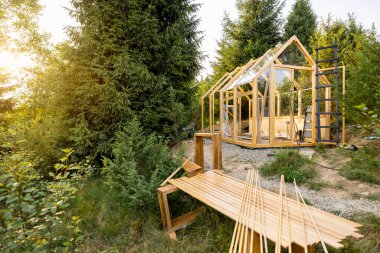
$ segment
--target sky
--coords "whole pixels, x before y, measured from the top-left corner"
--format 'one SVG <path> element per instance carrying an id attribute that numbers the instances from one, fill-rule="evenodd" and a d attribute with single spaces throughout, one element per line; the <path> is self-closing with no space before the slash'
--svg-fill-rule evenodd
<path id="1" fill-rule="evenodd" d="M 217 41 L 221 38 L 222 32 L 222 21 L 226 12 L 232 19 L 236 19 L 238 15 L 235 5 L 235 0 L 196 0 L 194 1 L 201 4 L 198 14 L 200 21 L 199 30 L 203 32 L 203 41 L 201 46 L 201 50 L 206 57 L 202 62 L 202 70 L 199 77 L 203 78 L 212 73 L 211 62 L 215 60 L 217 47 Z M 312 7 L 318 18 L 319 22 L 322 18 L 326 19 L 329 13 L 335 18 L 346 19 L 348 13 L 355 13 L 358 22 L 362 23 L 365 28 L 371 28 L 372 24 L 375 24 L 378 34 L 380 30 L 380 0 L 311 0 Z M 69 0 L 40 0 L 41 4 L 45 7 L 40 18 L 40 27 L 51 34 L 53 43 L 58 43 L 67 38 L 64 32 L 64 27 L 67 26 L 75 25 L 75 21 L 71 19 L 64 7 L 70 8 Z M 287 17 L 295 0 L 286 0 L 283 12 L 283 19 Z"/>

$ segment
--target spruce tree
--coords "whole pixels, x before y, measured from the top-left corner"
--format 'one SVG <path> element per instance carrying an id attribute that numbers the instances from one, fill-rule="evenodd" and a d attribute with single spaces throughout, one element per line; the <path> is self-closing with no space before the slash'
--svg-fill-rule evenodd
<path id="1" fill-rule="evenodd" d="M 194 15 L 198 7 L 189 0 L 170 1 L 166 0 L 143 1 L 139 0 L 122 1 L 116 0 L 105 1 L 95 0 L 72 0 L 73 8 L 70 14 L 78 20 L 79 26 L 70 28 L 69 33 L 71 41 L 60 46 L 57 57 L 53 59 L 40 83 L 47 88 L 40 92 L 48 95 L 45 101 L 52 105 L 45 109 L 58 121 L 61 129 L 57 135 L 57 145 L 70 146 L 76 150 L 76 154 L 82 157 L 88 155 L 100 162 L 102 156 L 112 157 L 112 144 L 115 139 L 115 134 L 122 129 L 132 118 L 137 117 L 142 126 L 147 133 L 153 132 L 172 141 L 179 138 L 179 131 L 189 119 L 186 107 L 193 102 L 192 95 L 195 91 L 192 83 L 199 69 L 199 52 L 200 36 L 197 30 L 198 20 Z"/>
<path id="2" fill-rule="evenodd" d="M 310 44 L 309 42 L 315 31 L 316 27 L 316 15 L 313 10 L 309 0 L 297 0 L 293 6 L 291 11 L 287 19 L 287 22 L 285 26 L 285 30 L 284 39 L 285 41 L 294 35 L 296 35 L 303 45 L 310 51 Z"/>
<path id="3" fill-rule="evenodd" d="M 213 64 L 214 70 L 214 76 L 216 79 L 221 76 L 227 71 L 231 71 L 238 66 L 243 65 L 251 59 L 259 57 L 271 48 L 281 41 L 281 25 L 282 23 L 281 14 L 284 2 L 280 0 L 242 0 L 237 2 L 237 7 L 239 14 L 238 21 L 233 21 L 226 17 L 223 26 L 223 38 L 219 41 L 219 45 L 217 61 Z"/>

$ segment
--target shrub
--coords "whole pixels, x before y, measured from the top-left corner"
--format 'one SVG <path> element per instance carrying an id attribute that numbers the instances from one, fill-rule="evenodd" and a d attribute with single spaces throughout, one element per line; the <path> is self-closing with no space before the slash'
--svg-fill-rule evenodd
<path id="1" fill-rule="evenodd" d="M 145 135 L 144 132 L 137 119 L 133 119 L 121 132 L 117 133 L 117 139 L 113 147 L 113 151 L 114 159 L 105 159 L 105 171 L 107 178 L 108 185 L 118 192 L 118 196 L 126 206 L 136 208 L 149 208 L 156 203 L 156 190 L 159 185 L 170 173 L 176 167 L 176 163 L 172 157 L 168 148 L 155 134 Z"/>
<path id="2" fill-rule="evenodd" d="M 340 174 L 350 180 L 358 180 L 371 183 L 380 184 L 380 164 L 379 153 L 380 149 L 376 147 L 365 147 L 362 149 L 357 150 L 359 151 L 349 153 L 352 159 L 341 169 Z"/>
<path id="3" fill-rule="evenodd" d="M 310 159 L 300 154 L 295 150 L 287 150 L 276 153 L 273 161 L 265 164 L 260 168 L 261 173 L 263 176 L 284 175 L 285 181 L 291 182 L 295 179 L 297 183 L 301 184 L 306 182 L 314 177 L 316 173 Z"/>
<path id="4" fill-rule="evenodd" d="M 16 150 L 1 158 L 0 173 L 0 237 L 2 238 L 0 242 L 0 250 L 3 252 L 43 252 L 48 251 L 52 252 L 61 251 L 72 249 L 73 253 L 76 249 L 76 245 L 81 239 L 80 231 L 72 229 L 73 233 L 57 236 L 53 232 L 60 227 L 65 226 L 62 219 L 64 213 L 69 206 L 69 199 L 71 199 L 77 190 L 75 182 L 80 176 L 71 172 L 77 170 L 81 167 L 77 165 L 70 165 L 62 163 L 55 166 L 55 173 L 50 174 L 51 178 L 47 180 L 42 177 L 39 171 L 34 168 L 32 163 L 25 161 L 27 156 L 21 152 Z M 65 157 L 60 160 L 63 162 L 67 161 L 68 156 L 73 152 L 67 148 Z M 13 146 L 9 142 L 7 146 Z"/>

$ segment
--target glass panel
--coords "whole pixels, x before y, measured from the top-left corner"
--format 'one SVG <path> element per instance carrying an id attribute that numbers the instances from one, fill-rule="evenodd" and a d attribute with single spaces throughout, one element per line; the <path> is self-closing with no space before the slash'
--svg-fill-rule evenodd
<path id="1" fill-rule="evenodd" d="M 229 86 L 228 90 L 232 89 L 234 86 L 239 85 L 243 85 L 247 83 L 251 83 L 256 76 L 259 71 L 269 62 L 273 60 L 274 56 L 282 46 L 281 44 L 280 46 L 272 49 L 270 49 L 252 66 L 246 70 L 243 74 L 242 73 L 238 79 Z M 266 74 L 269 75 L 269 74 L 270 73 Z"/>

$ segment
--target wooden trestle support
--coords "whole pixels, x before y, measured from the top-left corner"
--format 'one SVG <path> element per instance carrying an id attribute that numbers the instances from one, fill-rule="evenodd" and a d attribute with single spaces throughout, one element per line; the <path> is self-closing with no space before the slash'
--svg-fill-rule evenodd
<path id="1" fill-rule="evenodd" d="M 287 197 L 283 177 L 280 186 L 280 195 L 261 188 L 260 179 L 257 171 L 249 171 L 246 181 L 242 181 L 222 173 L 221 147 L 220 136 L 213 134 L 195 134 L 195 152 L 194 163 L 186 159 L 182 167 L 189 175 L 173 179 L 173 174 L 165 182 L 169 183 L 158 188 L 158 196 L 163 226 L 170 238 L 175 239 L 177 230 L 183 228 L 191 223 L 204 211 L 204 207 L 202 207 L 176 218 L 171 219 L 167 194 L 180 190 L 219 212 L 236 221 L 236 226 L 232 240 L 230 252 L 250 252 L 257 253 L 268 252 L 266 240 L 270 240 L 276 243 L 276 253 L 280 252 L 282 248 L 287 248 L 288 252 L 295 253 L 307 252 L 311 253 L 315 252 L 314 246 L 321 242 L 326 253 L 327 251 L 326 245 L 336 248 L 344 247 L 340 242 L 348 237 L 361 238 L 362 236 L 357 231 L 361 225 L 357 223 L 307 205 L 303 200 L 301 193 L 295 183 L 296 200 Z M 205 137 L 213 140 L 213 168 L 209 171 L 204 171 L 203 143 Z"/>

